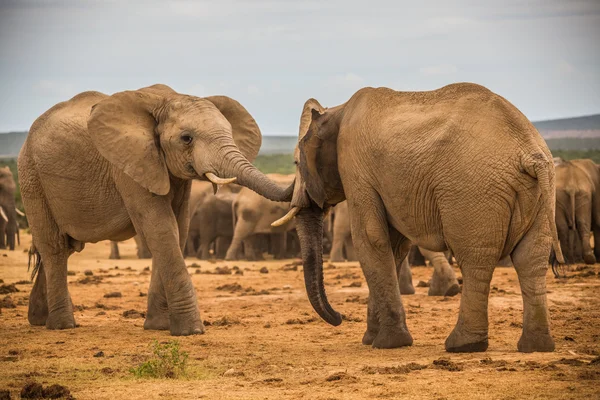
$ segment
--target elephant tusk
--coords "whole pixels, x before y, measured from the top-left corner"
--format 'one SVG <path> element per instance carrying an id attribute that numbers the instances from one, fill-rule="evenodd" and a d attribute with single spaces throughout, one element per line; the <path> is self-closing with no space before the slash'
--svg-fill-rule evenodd
<path id="1" fill-rule="evenodd" d="M 221 178 L 212 173 L 208 172 L 206 174 L 205 172 L 205 177 L 214 184 L 221 185 L 223 185 L 228 184 L 233 182 L 237 179 L 236 177 L 230 178 Z"/>
<path id="2" fill-rule="evenodd" d="M 17 208 L 15 208 L 17 214 L 21 216 L 25 216 L 25 213 L 24 213 Z"/>
<path id="3" fill-rule="evenodd" d="M 3 208 L 3 207 L 0 206 L 0 217 L 7 222 L 8 222 L 8 218 Z"/>
<path id="4" fill-rule="evenodd" d="M 289 212 L 281 218 L 275 221 L 271 224 L 272 227 L 276 227 L 281 226 L 287 223 L 292 220 L 293 217 L 300 211 L 300 207 L 292 207 Z"/>

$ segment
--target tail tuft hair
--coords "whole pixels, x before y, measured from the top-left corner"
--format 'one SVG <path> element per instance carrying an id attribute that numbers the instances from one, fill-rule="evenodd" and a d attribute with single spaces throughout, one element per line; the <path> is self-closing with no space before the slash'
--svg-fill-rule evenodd
<path id="1" fill-rule="evenodd" d="M 34 281 L 34 279 L 39 271 L 40 267 L 41 267 L 42 263 L 41 255 L 40 254 L 34 246 L 32 245 L 29 250 L 28 255 L 28 273 L 32 268 L 31 277 L 31 281 Z"/>

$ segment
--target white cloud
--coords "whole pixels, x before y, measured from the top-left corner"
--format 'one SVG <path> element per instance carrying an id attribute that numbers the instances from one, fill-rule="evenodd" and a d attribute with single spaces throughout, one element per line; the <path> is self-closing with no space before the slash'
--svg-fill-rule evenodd
<path id="1" fill-rule="evenodd" d="M 420 74 L 425 76 L 444 75 L 450 75 L 455 73 L 459 70 L 455 65 L 449 64 L 438 64 L 440 65 L 429 66 L 423 67 L 419 69 Z"/>

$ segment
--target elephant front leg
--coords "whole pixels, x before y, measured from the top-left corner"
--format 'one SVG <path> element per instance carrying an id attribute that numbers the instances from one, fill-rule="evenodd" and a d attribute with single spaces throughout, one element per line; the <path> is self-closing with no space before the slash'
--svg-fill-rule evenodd
<path id="1" fill-rule="evenodd" d="M 405 257 L 403 261 L 397 266 L 398 279 L 399 283 L 400 293 L 403 295 L 411 295 L 415 293 L 415 289 L 412 280 L 412 272 L 408 261 L 408 257 Z"/>
<path id="2" fill-rule="evenodd" d="M 454 271 L 450 265 L 444 253 L 430 251 L 420 247 L 418 248 L 425 258 L 429 260 L 434 269 L 434 270 L 428 292 L 428 296 L 456 296 L 460 291 L 460 287 Z"/>
<path id="3" fill-rule="evenodd" d="M 110 247 L 111 251 L 110 252 L 109 259 L 120 259 L 120 255 L 118 243 L 119 242 L 113 241 L 110 242 Z"/>
<path id="4" fill-rule="evenodd" d="M 158 270 L 153 264 L 152 272 L 147 301 L 147 312 L 144 324 L 144 329 L 149 330 L 169 330 L 169 313 L 168 304 L 164 289 Z"/>
<path id="5" fill-rule="evenodd" d="M 406 325 L 405 312 L 401 300 L 395 260 L 390 241 L 385 211 L 381 202 L 377 200 L 377 204 L 368 204 L 368 211 L 356 210 L 349 204 L 352 216 L 353 240 L 369 288 L 370 320 L 374 318 L 373 313 L 375 309 L 379 325 L 378 332 L 372 342 L 374 348 L 394 348 L 412 345 L 413 340 Z M 371 321 L 371 331 L 374 333 L 375 321 Z M 367 342 L 371 339 L 366 335 Z M 376 210 L 373 215 L 371 210 Z"/>
<path id="6" fill-rule="evenodd" d="M 374 297 L 369 295 L 367 313 L 367 329 L 364 334 L 361 342 L 365 345 L 372 345 L 379 332 L 380 326 L 377 314 L 377 310 L 375 302 Z"/>

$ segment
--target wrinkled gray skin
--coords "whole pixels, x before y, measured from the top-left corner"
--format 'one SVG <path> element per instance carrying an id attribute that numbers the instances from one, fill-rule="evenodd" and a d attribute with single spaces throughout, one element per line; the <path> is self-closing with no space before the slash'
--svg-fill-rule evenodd
<path id="1" fill-rule="evenodd" d="M 587 264 L 594 264 L 600 257 L 600 245 L 595 245 L 593 250 L 590 243 L 590 231 L 594 236 L 594 243 L 600 243 L 600 174 L 598 165 L 588 158 L 568 161 L 562 160 L 555 166 L 556 174 L 556 224 L 561 245 L 567 263 L 585 262 Z"/>
<path id="2" fill-rule="evenodd" d="M 281 227 L 272 227 L 271 223 L 275 220 L 285 215 L 289 208 L 289 204 L 272 201 L 258 195 L 253 191 L 246 189 L 242 189 L 236 198 L 233 203 L 233 218 L 235 226 L 233 238 L 226 255 L 226 260 L 234 260 L 238 259 L 242 243 L 244 244 L 244 251 L 246 259 L 251 260 L 257 260 L 262 258 L 262 252 L 257 250 L 257 247 L 247 240 L 252 236 L 258 234 L 281 234 L 276 236 L 281 243 L 277 246 L 283 252 L 285 252 L 285 244 L 287 240 L 285 233 L 293 229 L 295 223 L 291 222 Z M 283 188 L 289 186 L 293 181 L 295 175 L 268 174 L 268 178 L 278 183 Z M 277 254 L 275 258 L 281 258 Z"/>
<path id="3" fill-rule="evenodd" d="M 140 235 L 135 235 L 134 239 L 136 243 L 137 250 L 136 254 L 139 259 L 148 259 L 153 258 L 148 248 L 143 239 Z M 110 244 L 111 251 L 110 252 L 109 259 L 121 259 L 120 255 L 119 246 L 117 241 L 111 241 Z"/>
<path id="4" fill-rule="evenodd" d="M 233 236 L 232 204 L 238 193 L 242 188 L 238 185 L 230 184 L 219 189 L 218 194 L 208 196 L 198 207 L 190 222 L 187 247 L 190 252 L 195 252 L 196 258 L 205 260 L 211 258 L 210 250 L 213 243 L 215 244 L 215 254 L 217 258 L 224 258 L 227 248 L 216 241 L 220 238 L 226 243 L 230 243 Z"/>
<path id="5" fill-rule="evenodd" d="M 430 263 L 434 270 L 430 283 L 428 294 L 430 296 L 454 296 L 460 292 L 460 287 L 453 269 L 451 267 L 445 254 L 441 252 L 433 252 L 419 247 L 420 252 Z M 333 243 L 330 257 L 330 261 L 335 262 L 340 262 L 345 260 L 353 261 L 354 252 L 353 248 L 347 202 L 345 201 L 336 205 L 333 211 L 329 213 L 333 215 Z M 416 293 L 413 285 L 411 267 L 407 257 L 403 260 L 396 260 L 396 265 L 401 268 L 398 274 L 400 293 L 408 295 Z"/>
<path id="6" fill-rule="evenodd" d="M 16 185 L 11 171 L 8 166 L 0 167 L 0 206 L 3 212 L 0 215 L 0 249 L 5 249 L 14 250 L 15 248 L 16 241 L 19 235 L 15 200 Z"/>
<path id="7" fill-rule="evenodd" d="M 19 156 L 18 163 L 22 194 L 33 238 L 32 250 L 38 260 L 38 274 L 29 300 L 29 320 L 32 325 L 44 325 L 50 329 L 75 328 L 73 309 L 67 285 L 67 260 L 72 253 L 83 249 L 86 242 L 127 240 L 139 232 L 145 239 L 153 258 L 145 329 L 169 330 L 172 335 L 202 334 L 204 329 L 200 316 L 196 295 L 183 258 L 182 249 L 186 241 L 189 221 L 189 199 L 192 179 L 204 179 L 206 173 L 213 173 L 222 178 L 236 177 L 238 182 L 274 200 L 289 198 L 289 194 L 253 167 L 250 162 L 257 154 L 261 141 L 260 130 L 248 112 L 235 100 L 222 96 L 204 98 L 182 95 L 162 84 L 143 89 L 123 92 L 109 96 L 96 92 L 85 92 L 53 107 L 34 122 Z"/>
<path id="8" fill-rule="evenodd" d="M 546 294 L 547 261 L 552 247 L 558 261 L 564 263 L 554 224 L 555 190 L 552 156 L 544 141 L 530 121 L 505 99 L 478 85 L 461 83 L 426 92 L 399 92 L 384 88 L 363 88 L 345 104 L 325 110 L 314 98 L 306 102 L 302 115 L 299 141 L 295 156 L 298 167 L 291 206 L 299 208 L 296 220 L 303 256 L 305 281 L 310 302 L 317 313 L 330 324 L 339 325 L 342 317 L 327 302 L 323 282 L 321 233 L 324 209 L 348 199 L 353 242 L 369 287 L 368 324 L 362 342 L 381 349 L 412 345 L 398 286 L 396 260 L 404 260 L 412 243 L 434 251 L 452 250 L 462 271 L 463 284 L 458 322 L 446 341 L 446 350 L 452 352 L 486 351 L 488 344 L 488 299 L 493 271 L 500 259 L 510 254 L 519 278 L 524 304 L 523 331 L 517 347 L 522 352 L 553 351 L 555 346 L 550 333 Z"/>

